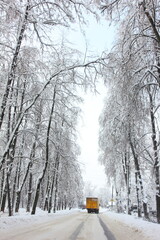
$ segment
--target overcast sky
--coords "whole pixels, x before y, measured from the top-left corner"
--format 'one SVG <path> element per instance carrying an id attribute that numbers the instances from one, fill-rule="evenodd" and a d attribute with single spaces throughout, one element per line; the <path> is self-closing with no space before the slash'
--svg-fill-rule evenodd
<path id="1" fill-rule="evenodd" d="M 83 120 L 80 120 L 79 126 L 80 138 L 81 155 L 79 161 L 84 164 L 81 164 L 83 171 L 83 177 L 85 182 L 89 182 L 98 188 L 104 187 L 106 182 L 104 170 L 104 167 L 99 164 L 98 159 L 98 136 L 99 128 L 98 119 L 103 107 L 103 100 L 107 90 L 104 90 L 104 86 L 100 85 L 98 87 L 100 94 L 96 95 L 88 92 L 84 97 L 85 100 L 82 106 L 83 115 Z M 90 25 L 87 27 L 85 27 L 85 38 L 83 35 L 78 29 L 70 34 L 70 41 L 74 43 L 80 51 L 85 53 L 86 47 L 86 40 L 87 42 L 87 49 L 89 54 L 97 55 L 101 56 L 101 54 L 104 50 L 108 50 L 111 48 L 114 37 L 114 30 L 111 26 L 110 28 L 108 22 L 104 20 L 102 24 L 98 23 L 92 18 L 90 18 Z"/>
<path id="2" fill-rule="evenodd" d="M 83 175 L 83 177 L 85 182 L 89 182 L 93 185 L 98 187 L 104 187 L 106 181 L 105 180 L 104 167 L 99 164 L 98 159 L 98 136 L 99 128 L 98 119 L 103 107 L 103 99 L 104 95 L 100 95 L 86 94 L 84 103 L 82 107 L 82 112 L 83 110 L 82 117 L 83 117 L 80 122 L 79 127 L 80 136 L 79 138 L 81 150 L 80 162 L 81 162 L 85 165 L 82 165 Z"/>

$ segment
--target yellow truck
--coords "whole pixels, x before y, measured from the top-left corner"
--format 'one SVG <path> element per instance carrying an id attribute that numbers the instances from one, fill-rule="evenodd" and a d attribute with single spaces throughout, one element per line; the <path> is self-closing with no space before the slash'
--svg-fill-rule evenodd
<path id="1" fill-rule="evenodd" d="M 88 212 L 89 213 L 94 212 L 98 214 L 99 212 L 99 202 L 98 198 L 88 197 L 86 199 L 86 208 Z"/>

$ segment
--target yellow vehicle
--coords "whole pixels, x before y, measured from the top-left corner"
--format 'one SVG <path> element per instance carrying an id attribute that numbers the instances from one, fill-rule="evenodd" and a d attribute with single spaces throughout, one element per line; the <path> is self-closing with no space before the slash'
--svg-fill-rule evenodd
<path id="1" fill-rule="evenodd" d="M 86 200 L 86 208 L 88 212 L 89 213 L 94 212 L 98 214 L 99 212 L 99 202 L 98 198 L 87 197 Z"/>

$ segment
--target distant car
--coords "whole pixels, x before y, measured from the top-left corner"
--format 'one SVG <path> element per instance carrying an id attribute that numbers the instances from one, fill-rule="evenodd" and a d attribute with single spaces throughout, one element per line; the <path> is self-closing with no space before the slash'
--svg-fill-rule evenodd
<path id="1" fill-rule="evenodd" d="M 81 204 L 80 203 L 79 208 L 83 210 L 86 209 L 86 205 L 85 204 Z"/>

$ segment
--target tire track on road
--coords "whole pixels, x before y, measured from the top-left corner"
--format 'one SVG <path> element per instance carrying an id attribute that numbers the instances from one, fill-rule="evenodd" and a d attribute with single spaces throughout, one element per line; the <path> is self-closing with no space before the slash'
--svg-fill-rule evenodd
<path id="1" fill-rule="evenodd" d="M 113 234 L 109 229 L 102 219 L 101 219 L 99 215 L 98 216 L 98 217 L 100 224 L 103 229 L 104 233 L 107 238 L 107 240 L 116 240 L 115 236 Z"/>
<path id="2" fill-rule="evenodd" d="M 76 229 L 72 234 L 69 239 L 72 240 L 76 240 L 82 229 L 86 221 L 88 220 L 89 216 L 90 215 L 86 216 L 87 217 L 83 220 L 84 221 L 80 223 Z"/>

